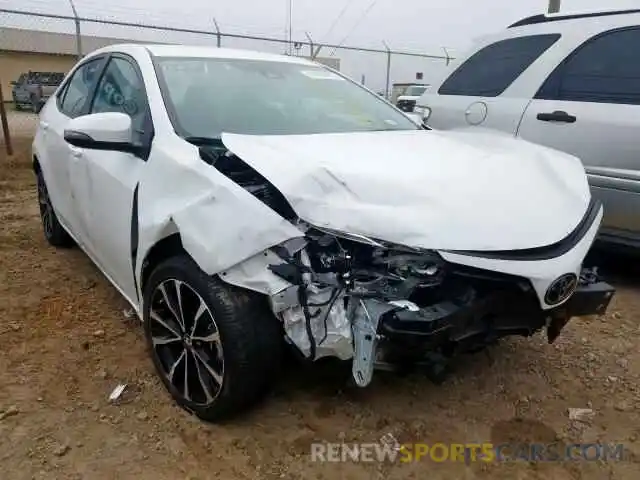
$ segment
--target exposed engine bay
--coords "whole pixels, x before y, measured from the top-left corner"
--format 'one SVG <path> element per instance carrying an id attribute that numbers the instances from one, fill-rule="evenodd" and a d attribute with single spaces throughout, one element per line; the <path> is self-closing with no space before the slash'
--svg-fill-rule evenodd
<path id="1" fill-rule="evenodd" d="M 271 249 L 280 261 L 269 263 L 266 268 L 291 285 L 269 298 L 273 312 L 282 322 L 286 338 L 308 361 L 330 356 L 352 361 L 352 374 L 357 385 L 366 387 L 370 382 L 375 368 L 393 368 L 424 363 L 438 370 L 454 353 L 480 349 L 507 335 L 531 335 L 546 327 L 550 344 L 571 317 L 604 312 L 613 294 L 613 288 L 599 281 L 596 270 L 582 270 L 580 275 L 569 273 L 553 282 L 563 288 L 554 308 L 544 310 L 529 278 L 450 262 L 440 252 L 393 244 L 364 236 L 341 232 L 309 224 L 298 217 L 281 192 L 252 167 L 224 148 L 201 147 L 201 158 L 293 224 L 304 234 L 304 238 L 286 242 Z"/>

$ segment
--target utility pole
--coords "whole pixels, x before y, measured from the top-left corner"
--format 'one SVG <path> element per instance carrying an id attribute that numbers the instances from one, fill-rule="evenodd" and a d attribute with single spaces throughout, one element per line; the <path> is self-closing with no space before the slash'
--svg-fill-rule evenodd
<path id="1" fill-rule="evenodd" d="M 285 27 L 288 55 L 292 55 L 293 51 L 292 38 L 292 0 L 287 0 L 287 10 L 286 27 Z"/>
<path id="2" fill-rule="evenodd" d="M 388 101 L 391 97 L 390 88 L 390 82 L 391 60 L 391 51 L 387 43 L 383 39 L 382 43 L 387 51 L 387 59 L 386 72 L 385 93 L 385 97 Z"/>
<path id="3" fill-rule="evenodd" d="M 549 0 L 548 9 L 548 13 L 558 13 L 560 10 L 561 0 Z"/>

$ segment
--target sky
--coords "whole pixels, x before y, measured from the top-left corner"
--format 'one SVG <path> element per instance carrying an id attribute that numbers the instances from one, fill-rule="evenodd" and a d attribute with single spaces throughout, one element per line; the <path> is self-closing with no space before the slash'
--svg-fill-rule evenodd
<path id="1" fill-rule="evenodd" d="M 318 43 L 323 42 L 381 48 L 387 43 L 391 49 L 441 55 L 446 51 L 453 56 L 460 55 L 471 46 L 474 38 L 501 30 L 518 19 L 546 11 L 549 0 L 450 0 L 439 2 L 427 0 L 292 0 L 292 38 L 306 40 L 305 31 Z M 73 0 L 80 16 L 148 23 L 212 30 L 214 17 L 223 32 L 240 33 L 285 38 L 288 0 L 108 0 Z M 386 55 L 356 53 L 340 50 L 322 49 L 319 56 L 333 55 L 340 58 L 342 71 L 361 82 L 363 74 L 365 84 L 372 89 L 384 89 L 386 78 Z M 426 61 L 419 58 L 393 56 L 391 82 L 413 81 L 417 71 L 423 72 L 426 82 L 439 75 L 446 66 L 445 60 Z M 0 0 L 0 8 L 63 14 L 70 12 L 69 0 Z M 640 8 L 640 0 L 562 0 L 561 12 L 599 9 Z M 74 24 L 64 25 L 38 18 L 17 16 L 0 13 L 0 25 L 71 31 Z M 89 34 L 137 38 L 132 29 L 117 29 L 103 25 L 86 25 L 82 31 Z M 224 39 L 223 46 L 283 52 L 284 46 L 259 42 Z M 196 43 L 185 36 L 175 38 L 164 32 L 145 32 L 144 40 L 157 41 L 163 40 Z M 212 38 L 196 38 L 197 43 L 212 43 Z M 308 47 L 300 52 L 306 54 Z"/>

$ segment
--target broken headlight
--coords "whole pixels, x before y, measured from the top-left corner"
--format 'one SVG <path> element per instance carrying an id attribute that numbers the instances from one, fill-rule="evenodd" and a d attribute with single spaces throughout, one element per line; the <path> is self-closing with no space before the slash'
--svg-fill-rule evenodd
<path id="1" fill-rule="evenodd" d="M 396 245 L 362 236 L 317 229 L 307 232 L 308 244 L 306 250 L 308 254 L 311 268 L 320 282 L 324 279 L 329 284 L 335 282 L 344 288 L 346 293 L 353 296 L 374 297 L 387 300 L 406 299 L 417 289 L 432 287 L 441 283 L 445 273 L 445 262 L 437 252 Z"/>
<path id="2" fill-rule="evenodd" d="M 389 308 L 404 308 L 408 305 L 418 306 L 432 304 L 441 294 L 440 285 L 445 277 L 445 262 L 436 251 L 426 251 L 380 241 L 363 236 L 331 231 L 310 226 L 305 231 L 305 245 L 292 251 L 283 245 L 273 248 L 274 252 L 285 262 L 268 266 L 272 272 L 292 283 L 293 296 L 289 298 L 287 307 L 277 309 L 278 315 L 282 318 L 286 334 L 305 356 L 314 359 L 332 352 L 340 358 L 348 358 L 351 354 L 351 325 L 357 308 L 369 299 L 395 305 Z"/>

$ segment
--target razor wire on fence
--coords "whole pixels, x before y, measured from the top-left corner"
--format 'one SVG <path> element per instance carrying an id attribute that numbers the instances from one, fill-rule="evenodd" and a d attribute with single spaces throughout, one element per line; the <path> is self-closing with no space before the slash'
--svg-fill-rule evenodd
<path id="1" fill-rule="evenodd" d="M 447 67 L 453 58 L 443 47 L 443 54 L 436 54 L 394 50 L 385 41 L 381 41 L 382 48 L 363 47 L 315 42 L 309 33 L 305 33 L 306 38 L 297 40 L 222 31 L 217 21 L 212 18 L 211 29 L 178 27 L 146 22 L 81 16 L 70 1 L 71 13 L 47 13 L 0 8 L 0 88 L 7 106 L 3 121 L 8 125 L 7 132 L 14 136 L 31 136 L 37 124 L 36 108 L 25 100 L 24 93 L 13 83 L 29 71 L 66 73 L 78 59 L 98 48 L 115 43 L 148 43 L 205 45 L 253 50 L 306 57 L 340 71 L 391 101 L 399 93 L 392 90 L 392 82 L 423 83 L 424 76 Z"/>

